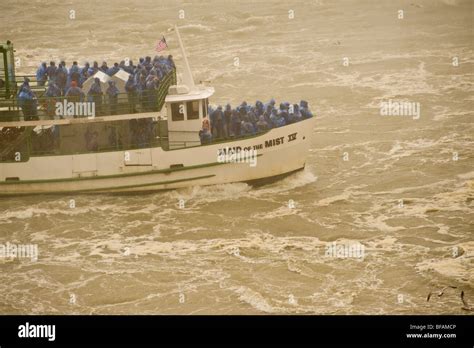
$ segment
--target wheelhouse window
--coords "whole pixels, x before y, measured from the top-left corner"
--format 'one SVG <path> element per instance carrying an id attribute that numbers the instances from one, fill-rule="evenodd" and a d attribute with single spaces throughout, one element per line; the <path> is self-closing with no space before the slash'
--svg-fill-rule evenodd
<path id="1" fill-rule="evenodd" d="M 189 101 L 191 102 L 187 102 L 187 119 L 190 120 L 199 119 L 199 101 Z"/>
<path id="2" fill-rule="evenodd" d="M 171 103 L 171 109 L 172 117 L 172 121 L 183 121 L 184 119 L 184 104 L 180 103 Z"/>

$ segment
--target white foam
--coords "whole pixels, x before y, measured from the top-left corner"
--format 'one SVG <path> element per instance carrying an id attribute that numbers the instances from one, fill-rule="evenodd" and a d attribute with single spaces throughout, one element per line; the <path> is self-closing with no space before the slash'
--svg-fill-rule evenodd
<path id="1" fill-rule="evenodd" d="M 470 171 L 472 172 L 462 173 L 464 174 L 459 174 L 458 177 L 462 179 L 474 179 L 474 171 Z"/>
<path id="2" fill-rule="evenodd" d="M 424 273 L 434 271 L 441 275 L 456 281 L 468 284 L 474 284 L 474 269 L 472 266 L 472 261 L 474 258 L 474 241 L 470 241 L 462 244 L 448 247 L 447 256 L 441 258 L 427 259 L 416 264 L 416 269 L 419 271 Z M 452 257 L 453 246 L 461 247 L 464 252 L 463 254 L 457 257 Z"/>
<path id="3" fill-rule="evenodd" d="M 351 196 L 351 193 L 349 192 L 343 192 L 341 194 L 329 197 L 319 200 L 317 205 L 322 206 L 327 206 L 333 203 L 339 202 L 342 201 L 348 201 Z"/>
<path id="4" fill-rule="evenodd" d="M 230 289 L 239 295 L 239 299 L 253 307 L 253 308 L 266 313 L 273 313 L 276 311 L 274 307 L 268 303 L 268 301 L 259 293 L 245 286 L 235 287 Z"/>

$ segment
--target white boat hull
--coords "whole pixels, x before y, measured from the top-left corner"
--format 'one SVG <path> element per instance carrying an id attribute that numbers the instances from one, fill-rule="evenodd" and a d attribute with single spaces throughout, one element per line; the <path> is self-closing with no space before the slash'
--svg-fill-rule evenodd
<path id="1" fill-rule="evenodd" d="M 166 151 L 159 147 L 143 149 L 85 154 L 32 157 L 26 162 L 10 163 L 0 163 L 0 195 L 10 195 L 56 193 L 75 193 L 128 192 L 151 191 L 173 189 L 190 186 L 220 184 L 238 182 L 248 182 L 282 175 L 304 168 L 312 134 L 315 118 L 311 118 L 297 123 L 274 129 L 261 135 L 245 139 Z M 263 147 L 257 150 L 257 164 L 253 167 L 246 163 L 220 163 L 217 156 L 218 150 L 227 147 L 253 148 L 259 145 Z"/>

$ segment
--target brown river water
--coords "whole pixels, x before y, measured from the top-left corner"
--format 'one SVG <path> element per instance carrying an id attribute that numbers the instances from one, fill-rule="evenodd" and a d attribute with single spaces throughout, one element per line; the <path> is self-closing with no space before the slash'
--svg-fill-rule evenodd
<path id="1" fill-rule="evenodd" d="M 0 41 L 13 41 L 21 73 L 34 73 L 41 61 L 65 59 L 69 67 L 73 60 L 116 62 L 128 57 L 136 62 L 140 56 L 154 55 L 154 46 L 164 33 L 179 70 L 183 65 L 174 34 L 166 30 L 178 23 L 196 81 L 207 80 L 216 90 L 212 104 L 268 101 L 272 96 L 278 101 L 307 99 L 318 120 L 305 170 L 268 185 L 255 188 L 241 183 L 137 195 L 79 195 L 0 198 L 0 243 L 37 244 L 39 259 L 0 259 L 0 314 L 436 314 L 464 314 L 458 292 L 464 290 L 467 300 L 474 304 L 474 126 L 473 122 L 474 60 L 473 1 L 440 0 L 378 1 L 233 1 L 215 0 L 193 1 L 59 1 L 3 0 L 0 4 Z M 389 100 L 419 103 L 418 116 L 381 116 L 380 103 Z M 362 246 L 362 255 L 327 254 L 330 246 Z M 427 294 L 448 285 L 457 287 L 427 301 Z"/>

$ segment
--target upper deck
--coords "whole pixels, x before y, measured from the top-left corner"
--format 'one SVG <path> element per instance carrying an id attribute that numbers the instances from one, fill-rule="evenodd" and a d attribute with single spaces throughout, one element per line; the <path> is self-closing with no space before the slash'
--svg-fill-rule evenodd
<path id="1" fill-rule="evenodd" d="M 251 106 L 244 103 L 233 110 L 228 110 L 225 119 L 221 108 L 209 115 L 209 97 L 213 95 L 214 88 L 200 84 L 195 84 L 179 34 L 176 28 L 185 64 L 183 84 L 177 85 L 176 68 L 171 56 L 150 58 L 142 65 L 130 70 L 131 74 L 119 69 L 111 72 L 97 68 L 90 73 L 84 66 L 84 79 L 78 80 L 72 77 L 72 71 L 80 73 L 76 61 L 68 72 L 68 82 L 63 85 L 59 93 L 54 69 L 46 78 L 40 74 L 40 67 L 35 76 L 15 76 L 13 61 L 13 44 L 3 46 L 2 56 L 4 69 L 0 71 L 4 78 L 1 83 L 0 114 L 0 162 L 25 162 L 31 157 L 109 152 L 157 147 L 167 150 L 198 146 L 211 141 L 228 141 L 249 136 L 304 119 L 295 103 L 294 111 L 288 112 L 289 105 L 280 108 L 277 115 L 274 103 L 265 111 L 262 103 Z M 114 83 L 108 84 L 111 80 L 120 85 L 120 90 L 113 90 Z M 128 80 L 136 89 L 125 89 Z M 75 89 L 76 82 L 81 82 L 74 94 L 67 92 Z M 63 72 L 66 63 L 62 62 L 58 70 Z M 280 120 L 272 120 L 273 115 Z M 48 88 L 44 85 L 48 79 Z M 147 84 L 150 76 L 151 85 Z M 203 121 L 209 116 L 211 120 Z M 42 68 L 47 69 L 46 63 Z"/>
<path id="2" fill-rule="evenodd" d="M 107 95 L 104 94 L 93 101 L 96 107 L 100 104 L 100 109 L 96 108 L 97 111 L 93 117 L 76 114 L 58 115 L 57 110 L 58 104 L 69 105 L 66 103 L 88 102 L 87 97 L 80 100 L 65 96 L 50 97 L 46 96 L 47 87 L 39 86 L 33 75 L 23 77 L 31 78 L 29 84 L 34 92 L 35 96 L 32 107 L 22 107 L 21 101 L 16 97 L 2 98 L 0 104 L 0 127 L 11 127 L 70 124 L 74 123 L 110 121 L 122 119 L 140 118 L 151 117 L 149 113 L 153 113 L 152 117 L 156 117 L 163 107 L 167 97 L 170 86 L 176 85 L 176 69 L 174 69 L 162 79 L 158 88 L 154 90 L 147 90 L 139 95 L 137 94 L 132 97 L 124 92 L 117 94 L 117 103 L 112 105 Z M 18 92 L 23 82 L 16 81 L 14 91 Z"/>

